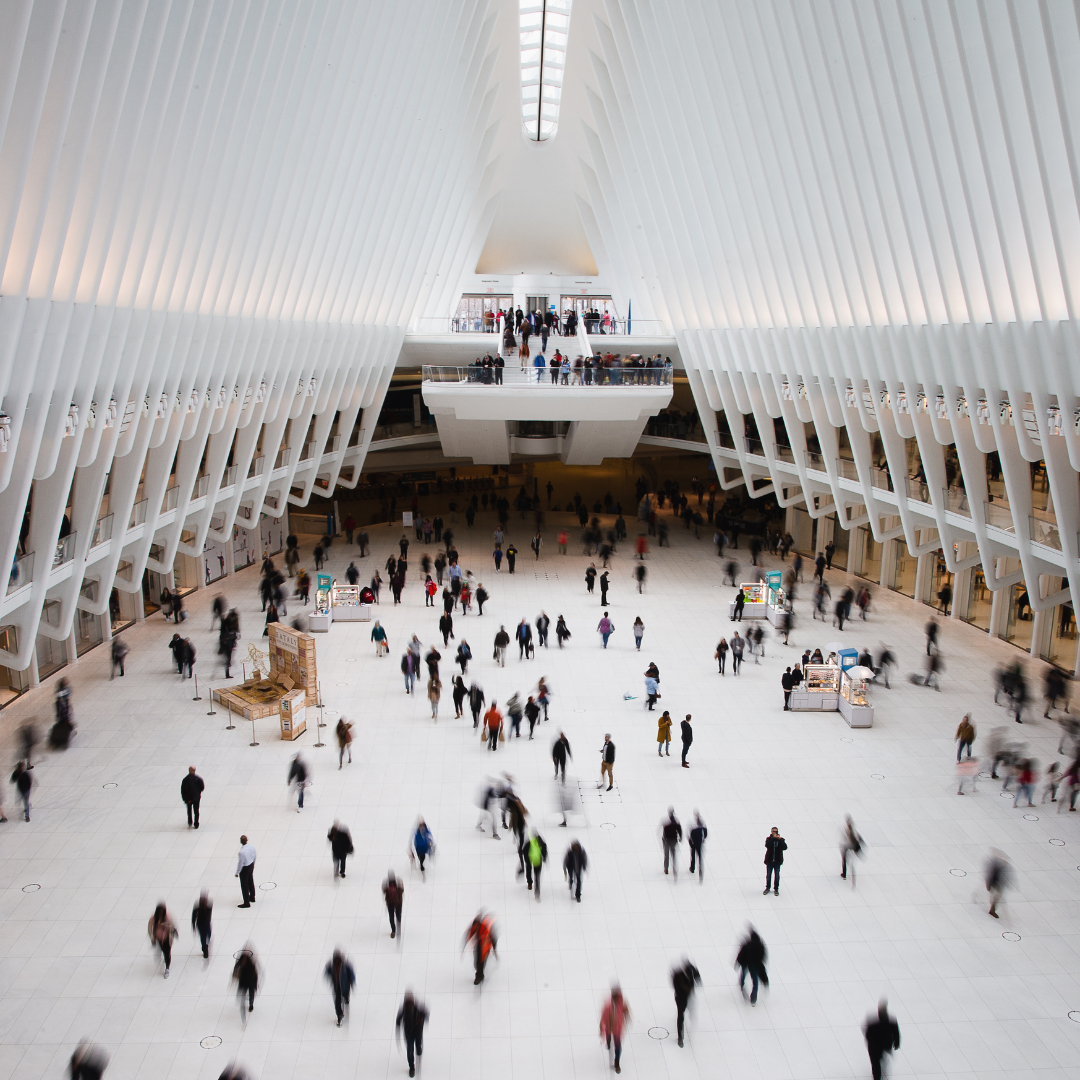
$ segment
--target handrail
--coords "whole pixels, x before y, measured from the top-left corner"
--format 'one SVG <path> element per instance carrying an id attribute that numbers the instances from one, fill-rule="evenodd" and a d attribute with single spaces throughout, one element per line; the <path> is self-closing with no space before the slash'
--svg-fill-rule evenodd
<path id="1" fill-rule="evenodd" d="M 204 473 L 198 476 L 194 485 L 192 493 L 192 499 L 196 499 L 204 496 L 207 494 L 209 482 L 209 475 Z"/>
<path id="2" fill-rule="evenodd" d="M 6 592 L 10 594 L 32 583 L 35 557 L 35 552 L 30 552 L 16 558 L 13 562 Z"/>
<path id="3" fill-rule="evenodd" d="M 77 534 L 76 532 L 71 532 L 65 537 L 57 541 L 53 559 L 53 569 L 63 565 L 73 560 L 75 555 L 75 549 Z"/>
<path id="4" fill-rule="evenodd" d="M 133 505 L 128 525 L 129 530 L 145 523 L 148 503 L 148 499 L 143 499 Z"/>
<path id="5" fill-rule="evenodd" d="M 249 467 L 247 478 L 250 479 L 263 474 L 265 459 L 265 455 L 260 455 L 253 459 Z"/>
<path id="6" fill-rule="evenodd" d="M 229 487 L 235 485 L 238 470 L 238 466 L 235 464 L 226 468 L 222 482 L 222 487 Z"/>
<path id="7" fill-rule="evenodd" d="M 594 386 L 651 387 L 670 385 L 672 381 L 672 369 L 664 367 L 589 367 L 569 365 L 531 365 L 523 369 L 512 360 L 503 368 L 480 367 L 473 365 L 464 367 L 423 365 L 423 382 L 467 386 L 497 386 L 502 385 L 542 387 Z"/>
<path id="8" fill-rule="evenodd" d="M 1029 515 L 1029 525 L 1031 542 L 1061 552 L 1062 548 L 1060 532 L 1057 523 L 1041 518 Z"/>
<path id="9" fill-rule="evenodd" d="M 179 489 L 178 485 L 174 484 L 167 488 L 163 498 L 161 513 L 165 513 L 176 508 L 178 504 L 178 497 Z"/>
<path id="10" fill-rule="evenodd" d="M 287 467 L 290 459 L 291 451 L 291 447 L 280 447 L 275 459 L 274 470 Z"/>
<path id="11" fill-rule="evenodd" d="M 114 515 L 110 514 L 101 518 L 96 521 L 94 531 L 91 538 L 90 545 L 91 549 L 112 539 Z"/>

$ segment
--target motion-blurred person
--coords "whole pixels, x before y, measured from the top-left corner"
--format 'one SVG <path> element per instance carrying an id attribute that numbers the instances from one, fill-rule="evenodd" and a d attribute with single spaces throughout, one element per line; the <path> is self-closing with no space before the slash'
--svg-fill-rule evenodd
<path id="1" fill-rule="evenodd" d="M 935 691 L 941 692 L 939 674 L 944 668 L 944 663 L 941 655 L 936 649 L 933 653 L 928 653 L 925 661 L 926 675 L 922 683 L 925 687 L 930 687 L 932 680 Z"/>
<path id="2" fill-rule="evenodd" d="M 79 1043 L 72 1055 L 69 1064 L 70 1080 L 101 1080 L 107 1066 L 108 1060 L 104 1052 L 84 1038 Z"/>
<path id="3" fill-rule="evenodd" d="M 1059 814 L 1062 806 L 1068 801 L 1070 810 L 1075 812 L 1077 796 L 1080 792 L 1080 755 L 1072 761 L 1062 776 L 1062 793 L 1058 808 Z"/>
<path id="4" fill-rule="evenodd" d="M 552 758 L 554 765 L 556 778 L 560 778 L 561 772 L 561 781 L 565 784 L 566 766 L 567 759 L 572 757 L 569 741 L 561 729 L 552 747 Z"/>
<path id="5" fill-rule="evenodd" d="M 492 952 L 497 958 L 497 938 L 495 925 L 493 919 L 482 911 L 475 917 L 467 930 L 463 940 L 462 953 L 471 942 L 473 946 L 475 976 L 473 985 L 478 985 L 484 980 L 486 962 Z"/>
<path id="6" fill-rule="evenodd" d="M 352 764 L 351 753 L 351 745 L 353 738 L 351 733 L 353 725 L 347 721 L 345 717 L 341 716 L 336 726 L 335 732 L 339 747 L 339 770 L 342 769 L 346 753 L 348 757 L 348 763 Z"/>
<path id="7" fill-rule="evenodd" d="M 850 867 L 853 888 L 855 883 L 855 857 L 861 857 L 864 845 L 863 838 L 856 832 L 851 815 L 846 815 L 844 828 L 841 835 L 840 850 L 842 867 L 841 878 L 846 880 L 849 867 Z"/>
<path id="8" fill-rule="evenodd" d="M 67 678 L 61 677 L 55 690 L 54 709 L 56 721 L 61 721 L 74 729 L 74 719 L 72 690 Z M 27 759 L 28 767 L 32 767 L 32 751 L 39 741 L 39 734 L 33 722 L 29 722 L 20 729 L 20 736 L 24 732 L 33 739 L 32 744 L 25 747 L 23 756 Z"/>
<path id="9" fill-rule="evenodd" d="M 525 867 L 528 889 L 534 891 L 536 901 L 540 902 L 540 889 L 541 873 L 548 856 L 548 851 L 546 843 L 536 830 L 534 830 L 526 846 L 525 857 Z"/>
<path id="10" fill-rule="evenodd" d="M 1048 796 L 1051 802 L 1057 802 L 1057 791 L 1062 779 L 1061 766 L 1058 761 L 1054 761 L 1048 768 L 1044 780 L 1044 786 L 1040 802 L 1040 804 L 1045 803 Z"/>
<path id="11" fill-rule="evenodd" d="M 966 746 L 967 756 L 971 757 L 972 748 L 976 735 L 976 730 L 971 721 L 971 713 L 966 713 L 958 727 L 954 736 L 957 741 L 957 760 L 958 764 Z"/>
<path id="12" fill-rule="evenodd" d="M 964 787 L 969 780 L 973 792 L 977 790 L 977 779 L 979 768 L 979 759 L 975 757 L 968 757 L 961 760 L 958 757 L 957 764 L 958 788 L 957 795 L 965 795 Z"/>
<path id="13" fill-rule="evenodd" d="M 327 834 L 327 838 L 331 845 L 334 871 L 334 876 L 344 879 L 347 859 L 354 849 L 349 829 L 336 819 Z"/>
<path id="14" fill-rule="evenodd" d="M 1060 670 L 1054 667 L 1049 667 L 1044 676 L 1044 696 L 1046 703 L 1046 709 L 1044 713 L 1044 718 L 1049 718 L 1051 709 L 1057 709 L 1059 700 L 1064 700 L 1065 712 L 1068 712 L 1067 685 L 1064 677 Z"/>
<path id="15" fill-rule="evenodd" d="M 1018 671 L 1014 679 L 1011 694 L 1011 705 L 1016 723 L 1023 723 L 1022 717 L 1028 698 L 1027 682 L 1022 673 Z"/>
<path id="16" fill-rule="evenodd" d="M 396 876 L 393 871 L 389 871 L 386 880 L 381 884 L 391 929 L 391 938 L 395 938 L 401 925 L 404 889 L 404 885 Z"/>
<path id="17" fill-rule="evenodd" d="M 346 1009 L 350 1002 L 351 992 L 356 980 L 354 969 L 340 949 L 335 949 L 331 959 L 324 968 L 324 974 L 330 984 L 332 992 L 336 1017 L 336 1026 L 340 1027 L 342 1023 Z"/>
<path id="18" fill-rule="evenodd" d="M 874 668 L 875 674 L 875 681 L 879 676 L 883 676 L 886 688 L 890 690 L 889 678 L 890 670 L 895 668 L 897 664 L 896 658 L 893 652 L 882 642 Z"/>
<path id="19" fill-rule="evenodd" d="M 30 795 L 34 780 L 29 775 L 28 767 L 25 761 L 19 760 L 10 778 L 10 782 L 14 784 L 24 807 L 24 820 L 29 823 L 31 806 Z"/>
<path id="20" fill-rule="evenodd" d="M 498 748 L 498 744 L 503 735 L 503 718 L 497 707 L 497 703 L 493 702 L 484 717 L 484 737 L 487 741 L 489 750 L 495 752 Z"/>
<path id="21" fill-rule="evenodd" d="M 752 925 L 748 925 L 748 936 L 741 942 L 735 963 L 740 969 L 739 987 L 745 998 L 745 979 L 749 973 L 751 980 L 751 992 L 749 998 L 751 1006 L 756 1005 L 758 995 L 759 985 L 770 986 L 765 965 L 767 958 L 767 947 Z"/>
<path id="22" fill-rule="evenodd" d="M 488 779 L 481 790 L 477 803 L 481 812 L 475 830 L 483 832 L 483 824 L 486 817 L 490 817 L 492 828 L 492 838 L 499 839 L 496 811 L 498 810 L 500 795 L 494 783 Z"/>
<path id="23" fill-rule="evenodd" d="M 195 766 L 189 766 L 188 774 L 182 780 L 180 790 L 182 801 L 186 806 L 188 827 L 198 829 L 201 797 L 205 787 L 204 781 L 197 774 Z"/>
<path id="24" fill-rule="evenodd" d="M 669 806 L 667 820 L 662 824 L 661 832 L 664 860 L 664 872 L 666 876 L 669 872 L 669 857 L 671 862 L 671 872 L 677 880 L 677 861 L 676 850 L 677 846 L 682 840 L 682 828 L 675 815 L 674 808 Z"/>
<path id="25" fill-rule="evenodd" d="M 1037 767 L 1033 759 L 1025 758 L 1019 764 L 1019 770 L 1017 778 L 1017 789 L 1014 798 L 1014 809 L 1020 806 L 1019 799 L 1025 795 L 1028 799 L 1027 806 L 1034 807 L 1033 796 L 1035 783 L 1037 779 Z"/>
<path id="26" fill-rule="evenodd" d="M 771 880 L 774 895 L 778 895 L 778 891 L 781 867 L 784 861 L 784 853 L 787 849 L 786 839 L 780 836 L 777 827 L 773 827 L 765 841 L 766 852 L 764 862 L 766 869 L 766 887 L 762 895 L 768 895 Z"/>
<path id="27" fill-rule="evenodd" d="M 574 840 L 568 848 L 563 860 L 564 878 L 568 883 L 570 891 L 574 895 L 577 902 L 581 903 L 581 896 L 583 873 L 588 869 L 588 861 L 586 853 L 579 841 Z"/>
<path id="28" fill-rule="evenodd" d="M 461 675 L 452 677 L 452 695 L 455 711 L 455 719 L 460 718 L 463 714 L 463 709 L 464 701 L 468 693 Z"/>
<path id="29" fill-rule="evenodd" d="M 246 1024 L 247 1014 L 253 1011 L 254 1000 L 259 984 L 259 972 L 253 951 L 249 944 L 241 951 L 234 965 L 231 978 L 236 983 L 242 1021 Z M 247 999 L 247 1009 L 243 1008 L 245 995 Z"/>
<path id="30" fill-rule="evenodd" d="M 703 882 L 703 847 L 708 835 L 708 831 L 698 811 L 694 810 L 694 824 L 688 832 L 688 842 L 690 850 L 690 859 L 689 872 L 692 876 L 696 869 L 699 875 L 699 882 Z"/>
<path id="31" fill-rule="evenodd" d="M 192 932 L 198 934 L 204 959 L 209 959 L 209 945 L 212 933 L 212 903 L 206 890 L 202 890 L 199 899 L 193 907 L 191 921 Z"/>
<path id="32" fill-rule="evenodd" d="M 153 947 L 160 949 L 165 965 L 164 978 L 168 979 L 170 975 L 172 944 L 178 935 L 176 928 L 168 912 L 164 903 L 159 903 L 149 921 L 147 929 Z"/>
<path id="33" fill-rule="evenodd" d="M 1002 902 L 1005 891 L 1010 883 L 1011 875 L 1011 868 L 1004 854 L 993 848 L 985 868 L 985 886 L 991 901 L 989 913 L 994 918 L 1000 917 L 997 911 L 998 904 Z"/>
<path id="34" fill-rule="evenodd" d="M 255 902 L 254 869 L 256 854 L 256 849 L 249 841 L 246 835 L 241 835 L 237 869 L 235 875 L 240 880 L 243 902 L 237 907 L 246 908 Z"/>
<path id="35" fill-rule="evenodd" d="M 622 1041 L 627 1021 L 631 1014 L 620 987 L 616 984 L 613 988 L 610 996 L 601 1011 L 600 1032 L 609 1050 L 614 1043 L 614 1056 L 613 1065 L 615 1073 L 621 1073 L 621 1060 Z"/>
<path id="36" fill-rule="evenodd" d="M 308 769 L 298 752 L 292 760 L 287 778 L 287 785 L 291 787 L 295 783 L 297 794 L 297 813 L 301 812 L 304 805 L 304 792 L 309 783 L 309 776 Z"/>
<path id="37" fill-rule="evenodd" d="M 30 770 L 34 768 L 33 762 L 34 752 L 41 738 L 36 724 L 32 718 L 19 726 L 17 733 L 20 750 L 20 757 L 25 764 L 26 768 Z M 58 691 L 56 701 L 56 711 L 57 721 L 68 718 L 70 713 L 68 706 L 69 697 L 61 698 Z"/>
<path id="38" fill-rule="evenodd" d="M 475 681 L 471 683 L 469 691 L 469 699 L 470 709 L 473 719 L 473 726 L 475 731 L 479 726 L 479 721 L 482 707 L 486 700 L 485 695 L 481 687 Z"/>
<path id="39" fill-rule="evenodd" d="M 114 638 L 111 645 L 110 656 L 111 660 L 110 669 L 110 681 L 114 678 L 118 669 L 121 677 L 125 676 L 125 659 L 130 649 L 126 642 L 120 638 Z"/>
<path id="40" fill-rule="evenodd" d="M 682 966 L 674 969 L 671 976 L 677 1010 L 677 1034 L 679 1047 L 684 1047 L 684 1033 L 685 1015 L 696 986 L 701 983 L 700 971 L 687 959 Z"/>
<path id="41" fill-rule="evenodd" d="M 415 1058 L 423 1055 L 423 1030 L 429 1014 L 422 1004 L 416 1001 L 412 992 L 408 990 L 404 996 L 403 1004 L 396 1017 L 395 1032 L 397 1040 L 404 1034 L 410 1078 L 415 1076 Z"/>
<path id="42" fill-rule="evenodd" d="M 422 876 L 425 872 L 425 859 L 433 853 L 434 843 L 432 835 L 423 818 L 419 817 L 411 839 L 410 856 L 416 858 Z"/>
<path id="43" fill-rule="evenodd" d="M 871 1063 L 873 1080 L 881 1080 L 883 1073 L 882 1058 L 900 1048 L 900 1036 L 898 1024 L 888 1014 L 886 1002 L 883 998 L 879 1005 L 877 1017 L 869 1019 L 864 1026 L 864 1034 Z"/>

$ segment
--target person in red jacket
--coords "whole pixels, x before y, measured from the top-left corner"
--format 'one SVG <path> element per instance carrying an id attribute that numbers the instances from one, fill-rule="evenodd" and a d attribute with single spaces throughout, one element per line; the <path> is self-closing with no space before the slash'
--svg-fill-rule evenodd
<path id="1" fill-rule="evenodd" d="M 600 1021 L 600 1032 L 603 1037 L 609 1050 L 614 1042 L 614 1072 L 621 1073 L 621 1058 L 622 1040 L 627 1020 L 631 1014 L 619 986 L 615 985 L 608 1000 L 602 1009 Z"/>
<path id="2" fill-rule="evenodd" d="M 484 969 L 489 955 L 494 952 L 497 958 L 497 938 L 493 919 L 482 911 L 477 914 L 470 925 L 463 940 L 463 951 L 472 941 L 474 950 L 474 966 L 475 970 L 474 985 L 480 984 L 484 979 Z"/>

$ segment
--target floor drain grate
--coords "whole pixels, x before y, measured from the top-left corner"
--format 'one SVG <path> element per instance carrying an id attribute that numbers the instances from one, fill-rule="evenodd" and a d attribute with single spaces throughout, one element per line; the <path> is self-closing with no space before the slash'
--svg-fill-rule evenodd
<path id="1" fill-rule="evenodd" d="M 275 882 L 268 881 L 262 883 L 258 886 L 261 891 L 270 891 L 276 889 L 277 886 Z"/>
<path id="2" fill-rule="evenodd" d="M 1003 939 L 1012 942 L 1020 941 L 1022 936 L 1014 932 L 1005 932 L 1001 935 Z"/>
<path id="3" fill-rule="evenodd" d="M 670 1033 L 665 1027 L 655 1026 L 648 1029 L 648 1033 L 649 1037 L 658 1040 L 662 1040 L 668 1038 Z"/>
<path id="4" fill-rule="evenodd" d="M 200 1046 L 205 1049 L 211 1049 L 219 1047 L 222 1043 L 222 1038 L 217 1036 L 209 1036 L 204 1038 L 200 1042 Z"/>
<path id="5" fill-rule="evenodd" d="M 1050 845 L 1057 846 L 1065 846 L 1065 841 L 1061 839 L 1055 839 L 1057 838 L 1048 840 Z"/>
<path id="6" fill-rule="evenodd" d="M 954 868 L 949 871 L 952 876 L 961 877 L 967 877 L 967 872 L 962 869 Z"/>
<path id="7" fill-rule="evenodd" d="M 23 886 L 21 891 L 24 893 L 33 893 L 41 890 L 41 885 L 37 883 L 31 883 Z"/>

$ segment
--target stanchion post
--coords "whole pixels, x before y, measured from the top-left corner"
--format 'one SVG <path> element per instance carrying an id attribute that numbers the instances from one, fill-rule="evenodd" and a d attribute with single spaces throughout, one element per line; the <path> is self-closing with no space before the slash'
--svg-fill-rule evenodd
<path id="1" fill-rule="evenodd" d="M 211 716 L 216 715 L 214 708 L 214 699 L 212 687 L 209 692 L 210 710 L 206 715 Z"/>
<path id="2" fill-rule="evenodd" d="M 255 719 L 253 715 L 251 720 L 252 724 L 252 741 L 249 745 L 252 747 L 258 746 L 259 744 L 255 739 Z"/>
<path id="3" fill-rule="evenodd" d="M 233 723 L 231 703 L 227 701 L 226 702 L 228 714 L 228 722 L 226 730 L 234 730 L 235 726 Z"/>
<path id="4" fill-rule="evenodd" d="M 198 677 L 194 675 L 195 687 L 196 693 L 193 700 L 197 701 L 202 700 L 201 696 L 199 695 L 198 684 Z"/>

